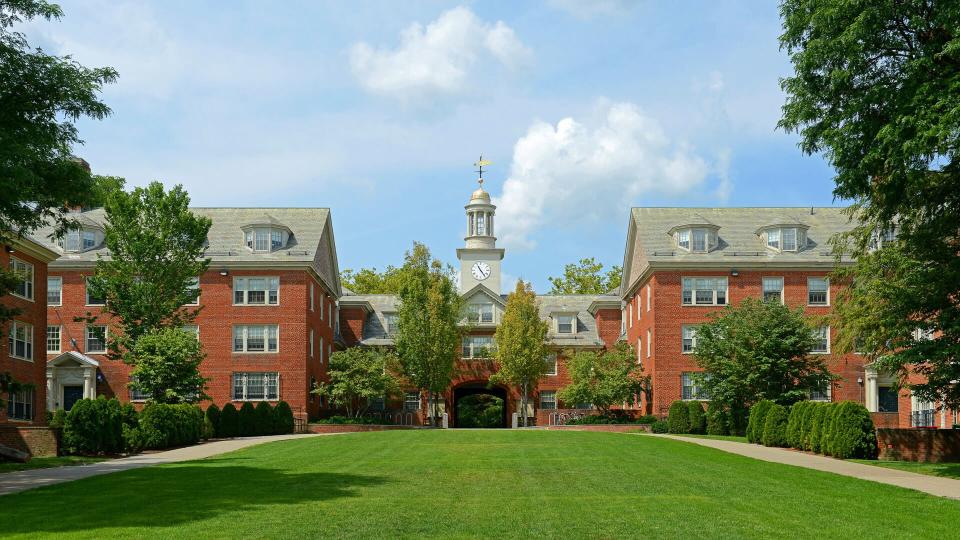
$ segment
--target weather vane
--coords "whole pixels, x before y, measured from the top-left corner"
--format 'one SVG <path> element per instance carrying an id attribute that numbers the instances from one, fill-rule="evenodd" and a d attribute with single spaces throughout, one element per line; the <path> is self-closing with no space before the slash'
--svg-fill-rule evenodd
<path id="1" fill-rule="evenodd" d="M 479 173 L 479 177 L 478 182 L 482 188 L 483 180 L 483 176 L 482 178 L 483 170 L 483 166 L 488 166 L 492 164 L 492 162 L 488 160 L 484 160 L 481 153 L 479 160 L 473 164 L 478 167 L 478 171 L 474 171 Z"/>

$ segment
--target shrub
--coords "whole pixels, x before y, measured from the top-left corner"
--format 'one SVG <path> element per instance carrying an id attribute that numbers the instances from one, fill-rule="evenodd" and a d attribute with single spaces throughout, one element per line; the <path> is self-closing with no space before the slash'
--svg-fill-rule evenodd
<path id="1" fill-rule="evenodd" d="M 704 413 L 703 404 L 699 401 L 691 401 L 687 402 L 689 414 L 690 433 L 697 434 L 704 434 L 706 431 L 706 418 Z"/>
<path id="2" fill-rule="evenodd" d="M 238 436 L 251 436 L 256 435 L 256 417 L 254 405 L 248 401 L 241 406 L 239 411 L 238 432 Z"/>
<path id="3" fill-rule="evenodd" d="M 800 437 L 803 413 L 810 402 L 806 401 L 801 401 L 792 405 L 789 416 L 786 428 L 786 432 L 787 446 L 795 448 L 802 448 L 800 445 Z"/>
<path id="4" fill-rule="evenodd" d="M 49 427 L 56 429 L 62 429 L 65 423 L 67 415 L 65 409 L 57 409 L 52 415 L 48 423 Z"/>
<path id="5" fill-rule="evenodd" d="M 209 428 L 212 432 L 209 438 L 219 437 L 221 432 L 220 422 L 221 420 L 221 411 L 216 404 L 212 404 L 205 410 L 205 421 L 209 423 Z"/>
<path id="6" fill-rule="evenodd" d="M 740 404 L 732 404 L 727 412 L 728 420 L 729 434 L 737 436 L 745 436 L 748 423 L 748 409 Z"/>
<path id="7" fill-rule="evenodd" d="M 124 426 L 131 427 L 138 427 L 138 422 L 139 414 L 133 404 L 129 403 L 123 403 L 120 410 L 121 421 Z"/>
<path id="8" fill-rule="evenodd" d="M 141 411 L 139 428 L 142 432 L 144 443 L 144 448 L 159 449 L 194 444 L 198 442 L 203 434 L 204 414 L 197 406 L 186 404 L 174 404 L 150 403 Z"/>
<path id="9" fill-rule="evenodd" d="M 255 408 L 255 435 L 272 435 L 274 431 L 274 421 L 273 408 L 267 401 L 260 401 Z"/>
<path id="10" fill-rule="evenodd" d="M 826 411 L 821 429 L 820 440 L 820 453 L 826 455 L 831 455 L 833 431 L 833 427 L 839 407 L 839 403 L 830 403 L 825 405 Z"/>
<path id="11" fill-rule="evenodd" d="M 63 445 L 67 453 L 88 455 L 115 454 L 121 452 L 124 446 L 122 429 L 123 425 L 120 402 L 115 398 L 109 399 L 101 396 L 94 400 L 88 399 L 78 400 L 66 417 L 64 422 Z"/>
<path id="12" fill-rule="evenodd" d="M 314 420 L 314 423 L 321 424 L 334 424 L 338 425 L 347 424 L 378 424 L 383 422 L 379 419 L 368 417 L 351 417 L 336 415 L 327 418 Z"/>
<path id="13" fill-rule="evenodd" d="M 841 459 L 857 458 L 864 459 L 875 459 L 878 451 L 875 427 L 870 414 L 862 404 L 850 401 L 845 401 L 836 405 L 833 421 L 831 426 L 830 447 L 830 454 Z"/>
<path id="14" fill-rule="evenodd" d="M 706 433 L 712 435 L 726 435 L 729 433 L 728 418 L 726 408 L 720 403 L 716 401 L 711 401 L 707 407 L 706 416 Z"/>
<path id="15" fill-rule="evenodd" d="M 146 439 L 143 430 L 138 427 L 133 427 L 126 425 L 122 425 L 122 434 L 125 450 L 128 453 L 138 453 L 146 447 Z"/>
<path id="16" fill-rule="evenodd" d="M 239 432 L 239 415 L 235 406 L 231 403 L 227 403 L 222 410 L 220 416 L 220 421 L 219 425 L 220 429 L 217 435 L 224 438 L 236 437 Z"/>
<path id="17" fill-rule="evenodd" d="M 669 410 L 667 421 L 669 425 L 669 432 L 676 434 L 684 434 L 690 432 L 689 408 L 686 402 L 678 400 L 673 403 Z"/>
<path id="18" fill-rule="evenodd" d="M 830 408 L 831 404 L 825 403 L 818 403 L 814 406 L 811 420 L 811 424 L 809 438 L 809 450 L 812 452 L 820 452 L 821 448 L 822 433 L 825 420 Z"/>
<path id="19" fill-rule="evenodd" d="M 765 417 L 763 429 L 761 437 L 761 441 L 764 446 L 777 447 L 782 447 L 787 446 L 787 436 L 786 432 L 789 415 L 788 408 L 782 405 L 776 404 L 772 404 L 768 409 Z"/>
<path id="20" fill-rule="evenodd" d="M 651 429 L 652 433 L 656 433 L 660 434 L 669 432 L 669 422 L 664 420 L 658 420 L 651 424 Z"/>
<path id="21" fill-rule="evenodd" d="M 281 400 L 273 410 L 274 416 L 273 420 L 274 424 L 273 432 L 277 434 L 289 434 L 294 432 L 295 425 L 293 413 L 288 403 Z"/>
<path id="22" fill-rule="evenodd" d="M 810 438 L 812 427 L 812 423 L 815 412 L 820 403 L 811 401 L 807 403 L 801 414 L 799 433 L 799 445 L 797 448 L 808 451 L 811 451 Z"/>
<path id="23" fill-rule="evenodd" d="M 750 407 L 748 423 L 746 430 L 746 435 L 749 443 L 760 443 L 765 425 L 766 415 L 773 402 L 766 400 L 762 400 Z"/>
<path id="24" fill-rule="evenodd" d="M 639 424 L 644 424 L 651 425 L 659 421 L 659 419 L 657 416 L 650 414 L 652 415 L 644 415 L 637 418 L 636 423 Z"/>

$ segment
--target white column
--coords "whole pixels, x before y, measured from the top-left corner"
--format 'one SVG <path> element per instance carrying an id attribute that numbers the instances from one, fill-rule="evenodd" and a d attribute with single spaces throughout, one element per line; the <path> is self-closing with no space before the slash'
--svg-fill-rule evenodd
<path id="1" fill-rule="evenodd" d="M 84 375 L 83 394 L 85 398 L 94 399 L 96 398 L 96 388 L 92 381 L 93 377 L 91 371 L 92 373 L 93 368 L 88 367 L 84 369 Z"/>
<path id="2" fill-rule="evenodd" d="M 47 374 L 46 380 L 47 390 L 47 411 L 55 411 L 56 397 L 54 394 L 54 389 L 55 385 L 53 373 L 51 369 L 48 369 Z"/>
<path id="3" fill-rule="evenodd" d="M 875 369 L 868 367 L 865 370 L 865 383 L 864 387 L 865 397 L 865 405 L 869 412 L 878 412 L 878 374 Z"/>

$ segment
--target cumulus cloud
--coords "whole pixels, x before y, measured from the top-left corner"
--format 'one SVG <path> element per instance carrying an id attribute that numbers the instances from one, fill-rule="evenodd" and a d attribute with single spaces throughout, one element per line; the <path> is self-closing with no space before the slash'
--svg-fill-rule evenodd
<path id="1" fill-rule="evenodd" d="M 460 92 L 465 88 L 472 71 L 486 56 L 511 70 L 521 69 L 532 61 L 532 51 L 522 43 L 511 28 L 501 21 L 491 25 L 477 17 L 470 9 L 461 6 L 448 11 L 425 27 L 419 23 L 414 23 L 401 32 L 399 45 L 395 48 L 376 48 L 364 42 L 356 43 L 350 50 L 350 63 L 354 75 L 363 88 L 369 92 L 406 98 L 428 94 L 448 94 Z"/>
<path id="2" fill-rule="evenodd" d="M 497 198 L 499 235 L 505 246 L 524 249 L 534 247 L 533 233 L 546 224 L 573 224 L 585 219 L 608 218 L 611 214 L 624 211 L 631 203 L 639 203 L 642 196 L 653 194 L 677 197 L 688 194 L 715 174 L 725 179 L 720 192 L 730 192 L 729 179 L 725 177 L 726 159 L 713 165 L 683 142 L 672 140 L 658 121 L 645 114 L 637 105 L 630 103 L 603 103 L 600 107 L 595 121 L 583 123 L 571 117 L 565 118 L 553 125 L 540 121 L 533 123 L 515 145 L 510 174 L 503 186 L 502 195 Z"/>

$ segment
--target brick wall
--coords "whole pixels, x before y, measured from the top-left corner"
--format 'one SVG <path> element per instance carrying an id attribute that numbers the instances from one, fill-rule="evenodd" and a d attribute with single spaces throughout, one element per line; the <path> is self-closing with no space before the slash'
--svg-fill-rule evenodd
<path id="1" fill-rule="evenodd" d="M 878 429 L 877 433 L 880 452 L 879 459 L 885 459 L 930 462 L 953 462 L 960 461 L 960 430 L 928 429 Z"/>
<path id="2" fill-rule="evenodd" d="M 46 306 L 47 286 L 47 263 L 18 250 L 12 255 L 0 248 L 0 264 L 4 268 L 9 268 L 11 257 L 33 265 L 33 299 L 29 300 L 12 295 L 3 296 L 0 300 L 5 307 L 21 310 L 19 314 L 14 317 L 14 321 L 25 323 L 33 326 L 33 357 L 30 361 L 9 356 L 8 339 L 11 323 L 7 323 L 0 334 L 0 373 L 10 373 L 17 382 L 33 385 L 34 411 L 33 420 L 29 422 L 7 420 L 7 407 L 0 407 L 0 425 L 11 423 L 18 425 L 45 425 L 46 381 L 45 349 L 47 318 Z M 2 399 L 7 400 L 6 394 Z"/>
<path id="3" fill-rule="evenodd" d="M 366 313 L 363 308 L 355 307 L 341 308 L 340 313 L 340 329 L 341 335 L 347 346 L 353 346 L 358 344 L 363 338 L 363 333 L 366 317 Z"/>
<path id="4" fill-rule="evenodd" d="M 47 427 L 39 426 L 0 425 L 0 445 L 5 446 L 29 453 L 33 457 L 57 456 L 58 452 L 58 439 L 55 430 Z"/>

